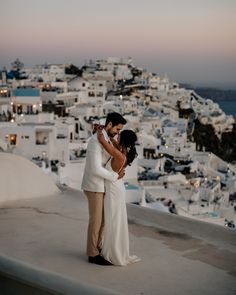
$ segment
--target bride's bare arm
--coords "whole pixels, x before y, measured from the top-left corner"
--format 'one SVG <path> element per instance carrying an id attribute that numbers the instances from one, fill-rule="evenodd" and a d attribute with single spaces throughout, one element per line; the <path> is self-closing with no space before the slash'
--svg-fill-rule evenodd
<path id="1" fill-rule="evenodd" d="M 98 130 L 97 134 L 99 142 L 101 143 L 104 148 L 112 157 L 117 159 L 122 160 L 124 159 L 124 156 L 118 149 L 108 142 L 106 140 L 101 130 Z"/>
<path id="2" fill-rule="evenodd" d="M 119 147 L 118 143 L 114 138 L 110 138 L 110 139 L 112 143 L 115 148 L 119 149 Z"/>

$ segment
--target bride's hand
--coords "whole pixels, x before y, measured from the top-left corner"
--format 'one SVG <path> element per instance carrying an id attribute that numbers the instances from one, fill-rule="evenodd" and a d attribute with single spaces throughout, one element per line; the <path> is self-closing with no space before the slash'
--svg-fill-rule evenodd
<path id="1" fill-rule="evenodd" d="M 97 131 L 97 137 L 99 141 L 100 143 L 101 141 L 101 143 L 105 141 L 105 138 L 102 131 L 103 128 L 101 127 L 99 127 Z"/>

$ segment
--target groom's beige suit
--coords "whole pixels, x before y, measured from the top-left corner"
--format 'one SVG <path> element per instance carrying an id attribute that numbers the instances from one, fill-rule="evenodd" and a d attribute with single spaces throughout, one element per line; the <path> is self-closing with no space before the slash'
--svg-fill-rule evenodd
<path id="1" fill-rule="evenodd" d="M 116 181 L 119 175 L 115 172 L 111 172 L 104 168 L 105 165 L 111 156 L 105 151 L 99 142 L 96 133 L 91 136 L 88 142 L 87 150 L 86 155 L 86 160 L 84 172 L 81 189 L 83 190 L 88 199 L 89 215 L 89 221 L 87 237 L 87 256 L 94 256 L 98 255 L 101 249 L 103 226 L 104 228 L 104 212 L 103 212 L 105 185 L 105 179 L 111 181 Z M 110 139 L 104 129 L 103 133 L 107 141 Z"/>

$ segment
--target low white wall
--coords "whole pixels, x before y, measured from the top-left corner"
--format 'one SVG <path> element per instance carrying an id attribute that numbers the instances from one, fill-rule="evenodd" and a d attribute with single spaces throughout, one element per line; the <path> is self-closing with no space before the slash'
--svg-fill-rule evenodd
<path id="1" fill-rule="evenodd" d="M 27 159 L 20 156 L 13 154 L 1 152 L 0 155 L 0 202 L 7 201 L 48 196 L 59 193 L 60 191 L 50 177 L 43 172 L 37 165 Z"/>
<path id="2" fill-rule="evenodd" d="M 43 295 L 58 294 L 65 294 L 76 295 L 80 294 L 87 295 L 119 295 L 119 293 L 113 291 L 105 288 L 88 285 L 77 280 L 71 279 L 36 267 L 8 257 L 6 256 L 0 255 L 0 276 L 1 294 L 17 295 L 22 294 L 38 295 L 39 294 Z"/>
<path id="3" fill-rule="evenodd" d="M 142 206 L 131 204 L 127 204 L 127 211 L 129 222 L 152 227 L 157 229 L 165 234 L 170 235 L 175 233 L 185 238 L 189 238 L 191 237 L 203 239 L 205 241 L 214 244 L 218 246 L 223 245 L 228 248 L 235 251 L 236 243 L 236 231 L 214 224 L 203 221 L 193 219 L 174 214 L 167 213 L 158 211 L 154 209 L 142 207 Z"/>

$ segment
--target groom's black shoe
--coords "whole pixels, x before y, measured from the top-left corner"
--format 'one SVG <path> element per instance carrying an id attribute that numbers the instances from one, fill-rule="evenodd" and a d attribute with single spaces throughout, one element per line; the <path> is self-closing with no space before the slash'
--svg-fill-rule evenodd
<path id="1" fill-rule="evenodd" d="M 98 255 L 93 257 L 91 256 L 88 257 L 88 262 L 91 263 L 97 264 L 100 265 L 111 265 L 113 264 L 103 258 L 102 256 Z"/>

